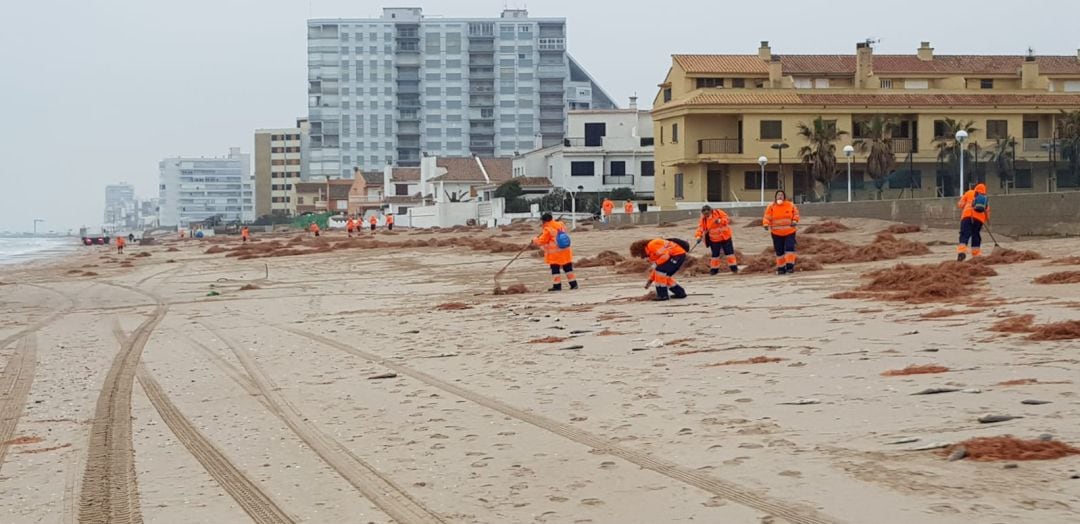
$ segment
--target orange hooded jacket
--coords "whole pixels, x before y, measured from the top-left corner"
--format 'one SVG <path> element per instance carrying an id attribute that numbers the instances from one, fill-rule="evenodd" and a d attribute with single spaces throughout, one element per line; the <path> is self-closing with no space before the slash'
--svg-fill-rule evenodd
<path id="1" fill-rule="evenodd" d="M 542 248 L 545 253 L 545 262 L 549 265 L 557 265 L 562 266 L 573 262 L 572 248 L 559 248 L 557 242 L 556 237 L 560 231 L 566 231 L 565 225 L 559 221 L 552 220 L 543 224 L 543 228 L 541 234 L 534 239 L 534 243 Z"/>
<path id="2" fill-rule="evenodd" d="M 990 215 L 989 204 L 984 212 L 978 212 L 974 210 L 973 205 L 976 194 L 986 194 L 986 186 L 982 183 L 978 183 L 974 189 L 966 192 L 961 198 L 957 205 L 958 208 L 962 209 L 962 214 L 961 219 L 972 218 L 984 224 L 988 222 Z"/>

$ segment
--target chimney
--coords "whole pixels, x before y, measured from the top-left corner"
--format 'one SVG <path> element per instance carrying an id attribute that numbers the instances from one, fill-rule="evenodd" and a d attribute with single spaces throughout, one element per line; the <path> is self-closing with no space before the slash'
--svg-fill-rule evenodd
<path id="1" fill-rule="evenodd" d="M 633 110 L 637 110 L 638 108 L 638 102 L 637 104 L 638 97 L 636 95 L 629 97 L 629 109 Z"/>
<path id="2" fill-rule="evenodd" d="M 917 53 L 919 60 L 928 62 L 933 60 L 933 53 L 934 49 L 930 46 L 930 42 L 926 41 L 923 41 L 917 51 Z"/>
<path id="3" fill-rule="evenodd" d="M 768 41 L 761 41 L 758 53 L 760 60 L 768 61 L 772 60 L 771 49 Z"/>
<path id="4" fill-rule="evenodd" d="M 782 88 L 782 80 L 783 74 L 782 63 L 779 56 L 771 58 L 768 68 L 769 72 L 769 83 L 771 88 Z"/>
<path id="5" fill-rule="evenodd" d="M 1037 89 L 1040 77 L 1039 70 L 1039 66 L 1033 53 L 1029 51 L 1029 54 L 1026 56 L 1021 69 L 1021 89 Z"/>
<path id="6" fill-rule="evenodd" d="M 856 71 L 855 84 L 856 88 L 866 88 L 872 83 L 868 81 L 873 75 L 873 51 L 871 41 L 857 43 L 856 49 Z"/>

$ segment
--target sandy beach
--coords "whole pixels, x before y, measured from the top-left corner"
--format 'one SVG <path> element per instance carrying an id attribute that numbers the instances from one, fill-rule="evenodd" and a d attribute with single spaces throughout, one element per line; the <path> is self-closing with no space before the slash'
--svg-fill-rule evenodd
<path id="1" fill-rule="evenodd" d="M 1080 239 L 1000 240 L 1006 248 L 1035 251 L 1043 258 L 995 266 L 951 298 L 898 300 L 870 288 L 864 274 L 898 264 L 934 264 L 955 258 L 955 231 L 930 229 L 894 237 L 929 246 L 928 253 L 855 264 L 840 262 L 790 276 L 768 274 L 678 275 L 691 297 L 665 303 L 641 302 L 646 274 L 603 266 L 578 268 L 581 290 L 545 293 L 551 275 L 530 252 L 511 265 L 500 285 L 525 284 L 530 293 L 495 297 L 493 275 L 515 255 L 535 230 L 379 233 L 375 245 L 333 231 L 318 241 L 302 235 L 262 236 L 238 257 L 239 239 L 166 241 L 116 256 L 109 248 L 88 248 L 51 261 L 0 268 L 0 522 L 125 522 L 782 523 L 1063 523 L 1080 521 L 1080 454 L 1049 460 L 947 460 L 961 440 L 1008 435 L 1080 446 L 1080 339 L 1043 340 L 1046 324 L 1080 320 L 1080 283 L 1037 284 L 1039 276 L 1080 269 L 1063 258 L 1080 252 Z M 575 232 L 576 260 L 610 250 L 624 257 L 634 239 L 694 235 L 692 221 L 672 226 Z M 893 223 L 868 220 L 837 220 L 849 230 L 809 236 L 862 247 Z M 735 225 L 735 246 L 748 257 L 760 256 L 768 236 L 741 217 Z M 910 366 L 940 366 L 933 374 L 892 373 Z M 1011 333 L 990 331 L 1003 319 L 1019 323 Z"/>

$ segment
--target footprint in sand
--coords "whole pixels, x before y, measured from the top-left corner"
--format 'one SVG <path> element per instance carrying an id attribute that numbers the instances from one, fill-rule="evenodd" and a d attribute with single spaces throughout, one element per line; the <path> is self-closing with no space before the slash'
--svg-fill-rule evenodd
<path id="1" fill-rule="evenodd" d="M 790 470 L 784 470 L 779 473 L 780 476 L 797 478 L 801 478 L 802 474 L 800 471 Z"/>
<path id="2" fill-rule="evenodd" d="M 723 497 L 716 496 L 702 503 L 703 506 L 711 508 L 724 506 L 728 503 Z"/>
<path id="3" fill-rule="evenodd" d="M 568 501 L 569 499 L 565 497 L 559 496 L 549 496 L 548 499 L 549 501 L 557 503 L 563 503 Z"/>
<path id="4" fill-rule="evenodd" d="M 588 506 L 599 506 L 605 503 L 600 499 L 592 498 L 581 499 L 580 504 Z"/>
<path id="5" fill-rule="evenodd" d="M 614 469 L 616 465 L 616 463 L 612 461 L 605 461 L 600 464 L 600 469 L 608 470 L 613 469 Z"/>

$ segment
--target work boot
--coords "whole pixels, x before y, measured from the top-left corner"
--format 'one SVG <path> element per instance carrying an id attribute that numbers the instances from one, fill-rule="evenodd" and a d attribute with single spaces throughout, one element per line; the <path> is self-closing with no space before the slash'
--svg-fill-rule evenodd
<path id="1" fill-rule="evenodd" d="M 551 288 L 548 291 L 550 292 L 561 291 L 562 287 L 561 283 L 559 284 L 553 284 Z"/>
<path id="2" fill-rule="evenodd" d="M 575 290 L 578 289 L 578 284 L 576 280 L 572 280 L 574 281 L 570 281 L 569 284 L 571 290 Z"/>
<path id="3" fill-rule="evenodd" d="M 672 298 L 677 299 L 684 299 L 688 296 L 684 289 L 680 285 L 676 285 L 672 287 L 671 286 L 670 290 L 672 294 Z"/>
<path id="4" fill-rule="evenodd" d="M 791 274 L 795 273 L 795 265 L 792 263 L 788 263 L 790 264 L 786 264 L 785 269 L 786 273 Z"/>
<path id="5" fill-rule="evenodd" d="M 715 268 L 711 268 L 710 271 L 710 275 L 716 276 L 719 272 L 719 269 Z"/>
<path id="6" fill-rule="evenodd" d="M 729 266 L 729 268 L 732 274 L 737 274 L 739 273 L 739 269 L 737 265 L 731 265 L 733 266 Z"/>
<path id="7" fill-rule="evenodd" d="M 656 286 L 656 296 L 655 301 L 665 301 L 669 300 L 668 288 L 664 287 Z"/>
<path id="8" fill-rule="evenodd" d="M 776 270 L 776 274 L 779 275 L 783 275 L 787 273 L 786 267 L 784 266 L 778 266 Z"/>
<path id="9" fill-rule="evenodd" d="M 957 256 L 957 261 L 959 262 L 963 262 L 967 257 L 966 253 L 959 253 Z"/>

